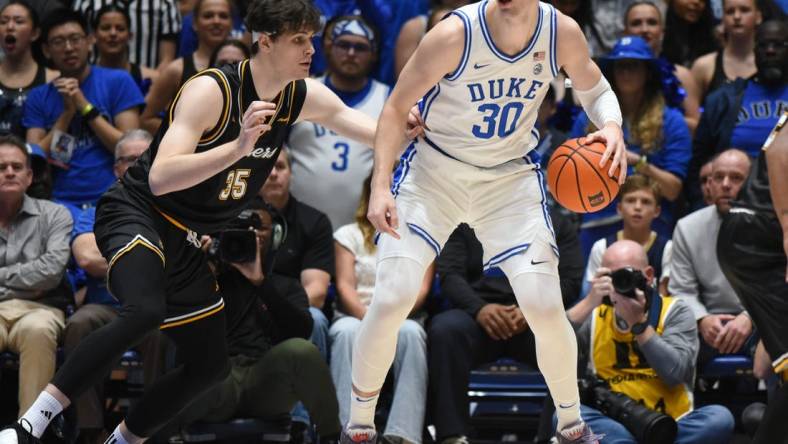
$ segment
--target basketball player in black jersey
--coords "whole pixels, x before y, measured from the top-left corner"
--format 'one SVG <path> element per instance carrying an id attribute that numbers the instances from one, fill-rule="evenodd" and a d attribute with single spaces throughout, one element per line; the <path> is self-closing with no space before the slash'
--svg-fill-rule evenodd
<path id="1" fill-rule="evenodd" d="M 0 443 L 36 443 L 51 419 L 87 388 L 93 386 L 118 360 L 121 354 L 155 328 L 163 329 L 177 344 L 180 366 L 157 381 L 146 392 L 106 442 L 114 444 L 142 442 L 199 395 L 226 376 L 228 369 L 223 301 L 200 247 L 200 235 L 219 231 L 253 199 L 271 171 L 289 127 L 300 120 L 311 120 L 371 147 L 376 123 L 366 115 L 347 106 L 321 83 L 306 79 L 313 51 L 312 35 L 320 27 L 320 14 L 309 0 L 256 0 L 249 8 L 246 27 L 255 33 L 257 52 L 250 60 L 199 73 L 181 88 L 148 152 L 99 201 L 94 229 L 100 250 L 109 263 L 107 288 L 124 304 L 119 318 L 85 338 L 71 355 L 33 405 L 14 425 L 0 432 Z"/>
<path id="2" fill-rule="evenodd" d="M 761 151 L 746 182 L 721 225 L 718 239 L 717 252 L 721 268 L 752 318 L 765 347 L 772 361 L 772 368 L 780 380 L 777 392 L 772 396 L 753 443 L 766 444 L 788 443 L 788 424 L 785 420 L 788 416 L 788 273 L 786 257 L 788 253 L 788 177 L 785 173 L 788 167 L 788 110 L 785 110 Z"/>

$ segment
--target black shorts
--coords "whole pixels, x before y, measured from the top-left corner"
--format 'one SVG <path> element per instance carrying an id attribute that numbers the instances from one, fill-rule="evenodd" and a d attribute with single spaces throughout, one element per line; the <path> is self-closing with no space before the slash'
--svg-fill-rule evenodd
<path id="1" fill-rule="evenodd" d="M 775 373 L 788 372 L 788 285 L 785 280 L 786 266 L 786 257 L 783 248 L 782 229 L 776 217 L 746 209 L 734 208 L 723 219 L 718 238 L 717 253 L 721 269 L 738 295 L 742 303 L 752 318 L 771 360 Z"/>
<path id="2" fill-rule="evenodd" d="M 174 217 L 164 214 L 126 189 L 121 183 L 116 183 L 100 200 L 97 207 L 94 231 L 98 248 L 109 263 L 107 287 L 111 293 L 118 286 L 133 286 L 134 282 L 115 282 L 110 279 L 112 268 L 122 256 L 135 248 L 147 248 L 159 256 L 164 267 L 165 283 L 164 291 L 167 299 L 167 315 L 160 328 L 167 329 L 190 323 L 214 314 L 223 309 L 224 303 L 218 291 L 218 284 L 208 264 L 204 253 L 200 248 L 200 238 L 198 234 L 179 223 Z"/>

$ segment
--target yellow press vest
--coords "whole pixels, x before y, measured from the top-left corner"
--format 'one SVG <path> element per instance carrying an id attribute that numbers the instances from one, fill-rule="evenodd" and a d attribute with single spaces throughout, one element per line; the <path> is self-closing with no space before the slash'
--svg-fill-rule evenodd
<path id="1" fill-rule="evenodd" d="M 663 413 L 677 419 L 693 409 L 692 391 L 684 383 L 670 387 L 661 380 L 654 369 L 650 367 L 633 334 L 620 332 L 616 329 L 614 310 L 612 306 L 600 305 L 592 311 L 590 354 L 590 362 L 593 372 L 600 378 L 609 383 L 611 390 L 622 393 L 652 409 Z M 664 327 L 664 321 L 676 301 L 673 297 L 663 297 L 660 315 L 655 334 L 662 335 Z"/>

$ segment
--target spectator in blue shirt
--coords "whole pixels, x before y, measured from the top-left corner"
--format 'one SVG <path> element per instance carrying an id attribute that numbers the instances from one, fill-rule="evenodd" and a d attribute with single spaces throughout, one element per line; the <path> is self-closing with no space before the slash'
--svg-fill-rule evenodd
<path id="1" fill-rule="evenodd" d="M 657 233 L 670 238 L 674 221 L 671 204 L 680 194 L 690 156 L 691 143 L 690 132 L 680 111 L 666 105 L 661 86 L 661 74 L 655 57 L 646 41 L 636 35 L 620 38 L 611 53 L 602 60 L 603 69 L 618 97 L 624 119 L 623 129 L 628 148 L 627 155 L 630 173 L 637 172 L 658 183 L 663 195 L 661 216 L 654 221 L 653 228 Z M 612 203 L 602 210 L 582 215 L 581 240 L 585 258 L 595 240 L 612 235 L 622 228 L 621 217 L 616 212 L 616 204 Z M 590 132 L 589 121 L 585 114 L 581 114 L 572 129 L 569 137 L 580 137 Z"/>
<path id="2" fill-rule="evenodd" d="M 753 158 L 757 157 L 763 144 L 788 103 L 788 29 L 785 20 L 767 20 L 760 25 L 756 33 L 755 57 L 757 73 L 749 79 L 738 79 L 732 83 L 726 84 L 707 97 L 705 108 L 693 140 L 693 150 L 687 178 L 688 199 L 693 209 L 703 206 L 698 184 L 700 167 L 716 154 L 733 146 L 746 152 Z"/>
<path id="3" fill-rule="evenodd" d="M 392 9 L 390 0 L 314 0 L 314 4 L 321 11 L 321 22 L 324 26 L 329 22 L 336 17 L 344 15 L 361 15 L 377 28 L 380 34 L 388 27 L 387 22 L 392 21 Z M 313 37 L 313 44 L 315 51 L 312 57 L 312 63 L 309 71 L 314 74 L 322 74 L 327 68 L 327 62 L 322 43 L 323 37 L 323 32 L 318 32 Z M 401 1 L 397 3 L 412 3 L 408 1 Z"/>
<path id="4" fill-rule="evenodd" d="M 134 81 L 127 72 L 88 65 L 88 55 L 94 39 L 88 35 L 85 19 L 76 12 L 65 9 L 50 16 L 42 31 L 43 50 L 62 75 L 51 82 L 33 89 L 28 96 L 24 109 L 23 124 L 27 128 L 27 141 L 41 146 L 56 166 L 54 173 L 53 198 L 68 207 L 76 220 L 81 209 L 93 206 L 101 195 L 115 180 L 113 172 L 113 150 L 124 131 L 139 127 L 139 107 L 144 104 L 143 97 Z"/>

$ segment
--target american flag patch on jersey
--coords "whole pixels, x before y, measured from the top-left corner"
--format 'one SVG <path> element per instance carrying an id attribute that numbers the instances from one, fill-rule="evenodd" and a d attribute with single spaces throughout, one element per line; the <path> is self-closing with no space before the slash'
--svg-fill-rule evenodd
<path id="1" fill-rule="evenodd" d="M 533 60 L 538 62 L 539 61 L 544 61 L 545 59 L 545 52 L 543 51 L 538 51 L 534 53 Z"/>

